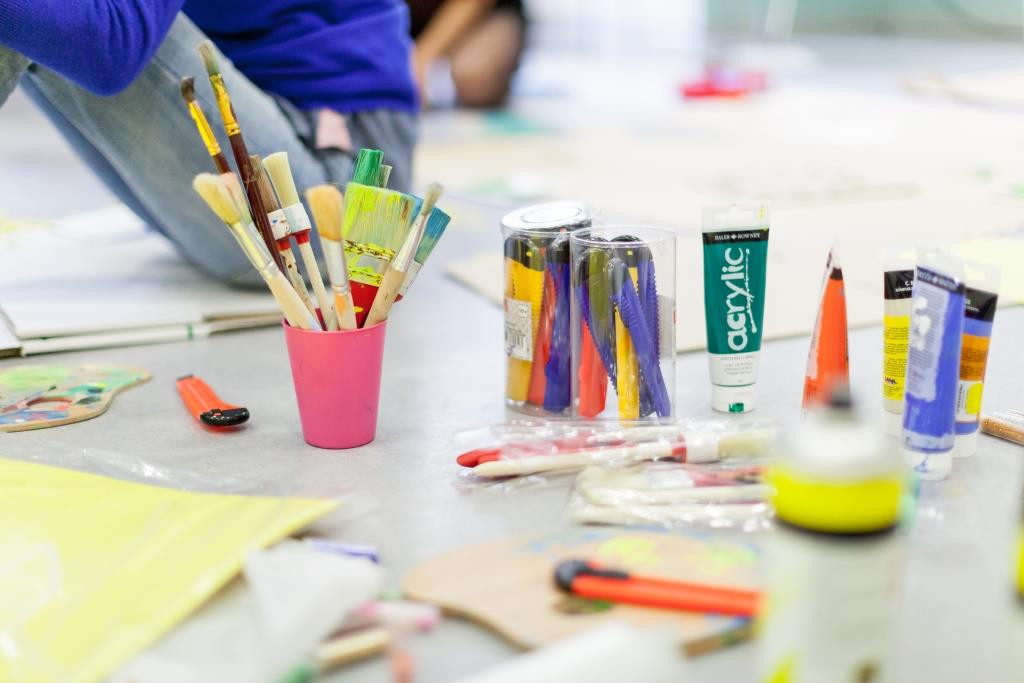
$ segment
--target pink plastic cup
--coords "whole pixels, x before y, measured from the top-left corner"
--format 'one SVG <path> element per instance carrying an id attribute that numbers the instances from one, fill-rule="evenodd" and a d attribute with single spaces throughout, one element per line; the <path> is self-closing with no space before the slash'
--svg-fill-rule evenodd
<path id="1" fill-rule="evenodd" d="M 347 449 L 367 444 L 375 438 L 386 327 L 386 321 L 372 327 L 348 331 L 307 331 L 284 324 L 285 336 L 304 439 L 310 445 L 327 449 Z"/>

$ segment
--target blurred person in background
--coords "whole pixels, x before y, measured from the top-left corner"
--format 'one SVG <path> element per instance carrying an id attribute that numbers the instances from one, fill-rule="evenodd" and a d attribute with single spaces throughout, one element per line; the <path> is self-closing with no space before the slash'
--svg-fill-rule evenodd
<path id="1" fill-rule="evenodd" d="M 424 105 L 454 104 L 475 108 L 491 108 L 503 105 L 508 95 L 512 77 L 517 67 L 524 45 L 527 24 L 522 0 L 407 0 L 411 15 L 411 35 L 415 39 L 414 68 Z"/>
<path id="2" fill-rule="evenodd" d="M 20 84 L 95 174 L 146 223 L 166 236 L 191 263 L 211 276 L 228 282 L 259 283 L 259 279 L 227 230 L 190 187 L 195 173 L 215 170 L 179 91 L 182 77 L 195 77 L 195 92 L 228 158 L 234 161 L 197 46 L 210 38 L 216 46 L 217 59 L 250 152 L 263 155 L 286 150 L 299 191 L 320 182 L 348 182 L 355 153 L 362 147 L 381 149 L 392 168 L 390 187 L 409 190 L 417 128 L 418 99 L 412 73 L 407 6 L 400 0 L 0 0 L 0 106 Z M 40 187 L 41 197 L 56 188 Z"/>

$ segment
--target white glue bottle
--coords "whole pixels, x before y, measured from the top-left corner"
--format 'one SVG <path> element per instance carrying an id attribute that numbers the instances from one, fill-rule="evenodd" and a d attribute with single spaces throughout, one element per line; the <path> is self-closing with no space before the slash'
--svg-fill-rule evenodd
<path id="1" fill-rule="evenodd" d="M 765 605 L 759 617 L 758 681 L 762 683 L 874 683 L 893 680 L 888 670 L 890 646 L 903 567 L 903 535 L 898 529 L 908 476 L 905 463 L 896 445 L 853 414 L 846 389 L 834 394 L 828 407 L 809 417 L 786 453 L 770 471 L 777 527 L 770 538 L 767 550 L 769 573 Z"/>

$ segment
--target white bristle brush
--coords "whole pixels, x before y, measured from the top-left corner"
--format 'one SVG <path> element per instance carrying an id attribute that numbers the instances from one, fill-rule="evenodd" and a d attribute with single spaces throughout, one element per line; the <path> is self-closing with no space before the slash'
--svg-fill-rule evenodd
<path id="1" fill-rule="evenodd" d="M 341 233 L 342 229 L 343 194 L 334 186 L 325 184 L 308 188 L 305 194 L 319 234 L 334 298 L 334 304 L 339 326 L 343 330 L 356 330 L 357 324 L 355 310 L 342 243 Z"/>
<path id="2" fill-rule="evenodd" d="M 268 174 L 262 164 L 261 158 L 257 155 L 250 155 L 253 171 L 257 176 L 257 180 L 276 246 L 282 258 L 288 279 L 310 312 L 316 314 L 316 307 L 311 298 L 304 279 L 298 268 L 289 237 L 291 233 L 290 226 L 273 189 Z"/>
<path id="3" fill-rule="evenodd" d="M 337 317 L 331 301 L 326 292 L 323 281 L 310 241 L 311 221 L 298 195 L 288 160 L 287 152 L 277 152 L 266 157 L 263 162 L 279 199 L 297 243 L 327 329 L 332 330 L 338 329 Z"/>
<path id="4" fill-rule="evenodd" d="M 321 329 L 315 317 L 306 307 L 297 293 L 274 262 L 266 246 L 251 220 L 244 194 L 235 174 L 229 173 L 218 176 L 210 173 L 201 173 L 194 178 L 193 187 L 217 216 L 226 224 L 247 257 L 266 282 L 289 324 L 302 329 Z"/>

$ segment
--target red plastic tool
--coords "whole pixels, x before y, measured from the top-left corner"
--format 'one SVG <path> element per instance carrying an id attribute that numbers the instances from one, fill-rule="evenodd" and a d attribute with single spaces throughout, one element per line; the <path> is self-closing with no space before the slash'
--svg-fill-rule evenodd
<path id="1" fill-rule="evenodd" d="M 190 413 L 203 424 L 214 427 L 230 427 L 239 425 L 249 420 L 250 414 L 247 408 L 228 404 L 221 400 L 203 380 L 190 374 L 179 378 L 176 382 L 177 389 Z"/>
<path id="2" fill-rule="evenodd" d="M 746 617 L 752 617 L 756 612 L 761 600 L 760 592 L 754 590 L 724 587 L 636 576 L 623 571 L 605 569 L 584 560 L 569 560 L 561 563 L 555 568 L 555 583 L 559 589 L 581 597 L 651 607 Z"/>
<path id="3" fill-rule="evenodd" d="M 765 89 L 766 85 L 766 79 L 763 73 L 754 71 L 735 70 L 719 66 L 712 66 L 707 68 L 703 77 L 697 80 L 680 85 L 680 94 L 686 98 L 734 98 Z"/>
<path id="4" fill-rule="evenodd" d="M 590 450 L 600 450 L 626 445 L 626 440 L 619 438 L 602 438 L 595 435 L 538 441 L 534 443 L 526 442 L 471 450 L 457 456 L 457 464 L 466 467 L 474 467 L 481 463 L 504 459 L 509 453 L 514 457 L 522 457 L 542 455 L 562 455 Z"/>

